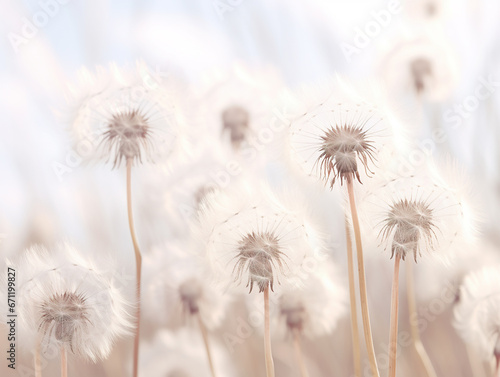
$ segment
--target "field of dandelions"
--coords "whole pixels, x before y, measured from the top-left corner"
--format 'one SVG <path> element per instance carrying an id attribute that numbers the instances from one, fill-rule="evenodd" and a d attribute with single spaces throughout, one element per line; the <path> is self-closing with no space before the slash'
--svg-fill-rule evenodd
<path id="1" fill-rule="evenodd" d="M 0 376 L 125 377 L 500 377 L 500 168 L 500 51 L 499 2 L 487 0 L 412 0 L 329 2 L 320 0 L 143 2 L 41 0 L 20 2 L 8 0 L 2 5 L 0 59 L 1 158 L 0 233 Z"/>

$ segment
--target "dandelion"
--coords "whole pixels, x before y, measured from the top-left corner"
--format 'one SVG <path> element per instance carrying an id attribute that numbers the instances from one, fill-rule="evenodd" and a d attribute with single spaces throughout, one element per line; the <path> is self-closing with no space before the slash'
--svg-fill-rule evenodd
<path id="1" fill-rule="evenodd" d="M 269 126 L 269 118 L 275 99 L 283 88 L 283 84 L 278 74 L 270 69 L 253 69 L 237 63 L 227 71 L 223 72 L 216 71 L 206 76 L 204 81 L 198 90 L 198 94 L 203 122 L 203 129 L 209 129 L 208 139 L 213 147 L 212 135 L 223 140 L 223 147 L 230 146 L 234 152 L 240 152 L 250 145 L 252 140 L 257 138 L 261 129 Z"/>
<path id="2" fill-rule="evenodd" d="M 19 271 L 18 294 L 20 298 L 17 309 L 19 314 L 20 328 L 25 339 L 32 339 L 36 344 L 35 369 L 39 370 L 39 353 L 52 348 L 60 349 L 62 375 L 67 376 L 67 352 L 71 353 L 81 358 L 95 362 L 108 356 L 116 339 L 129 333 L 132 327 L 128 313 L 129 305 L 110 277 L 97 269 L 95 265 L 68 244 L 60 244 L 50 252 L 42 246 L 36 246 L 28 249 L 18 263 L 8 262 Z"/>
<path id="3" fill-rule="evenodd" d="M 485 360 L 489 361 L 494 357 L 496 361 L 496 371 L 493 376 L 500 376 L 500 321 L 498 315 L 500 308 L 500 270 L 499 266 L 495 265 L 471 272 L 464 279 L 460 291 L 460 301 L 455 308 L 455 321 L 454 325 L 462 339 L 468 344 L 472 346 L 477 353 Z"/>
<path id="4" fill-rule="evenodd" d="M 342 186 L 346 182 L 348 192 L 357 250 L 359 286 L 360 290 L 363 325 L 372 374 L 379 376 L 373 343 L 369 316 L 361 237 L 354 195 L 354 179 L 360 183 L 374 174 L 376 161 L 380 149 L 392 154 L 391 143 L 397 144 L 401 138 L 395 125 L 395 118 L 383 103 L 371 102 L 360 95 L 354 87 L 347 85 L 341 78 L 330 83 L 329 87 L 317 91 L 306 100 L 291 99 L 297 109 L 291 122 L 289 142 L 292 157 L 305 173 L 321 180 L 332 189 L 338 180 Z M 361 374 L 359 342 L 356 338 L 357 330 L 356 309 L 354 287 L 354 269 L 349 228 L 346 221 L 348 264 L 351 305 L 351 321 L 353 328 L 353 339 L 355 370 L 357 374 Z M 378 92 L 368 88 L 365 92 L 369 99 Z"/>
<path id="5" fill-rule="evenodd" d="M 140 327 L 141 266 L 142 260 L 140 248 L 135 232 L 132 210 L 131 185 L 131 172 L 134 165 L 141 164 L 144 160 L 153 161 L 155 156 L 168 160 L 184 143 L 182 136 L 183 120 L 179 102 L 178 85 L 172 81 L 169 86 L 162 75 L 152 73 L 143 63 L 139 62 L 136 69 L 121 69 L 111 64 L 108 71 L 98 68 L 95 75 L 86 70 L 80 71 L 80 84 L 83 94 L 75 101 L 78 105 L 72 124 L 74 133 L 79 145 L 91 145 L 90 157 L 112 163 L 113 168 L 117 168 L 124 162 L 126 166 L 127 205 L 129 227 L 135 255 L 137 287 L 136 292 L 137 299 L 136 334 L 134 342 L 133 375 L 137 377 Z"/>
<path id="6" fill-rule="evenodd" d="M 280 315 L 275 319 L 276 323 L 275 327 L 279 333 L 288 333 L 292 336 L 296 359 L 302 376 L 305 377 L 309 375 L 303 359 L 303 353 L 301 345 L 301 340 L 303 336 L 313 339 L 331 333 L 336 327 L 338 322 L 347 312 L 348 295 L 341 283 L 334 278 L 338 273 L 337 269 L 331 260 L 321 260 L 321 264 L 308 277 L 303 288 L 299 289 L 287 286 L 278 297 L 278 307 L 275 312 Z"/>
<path id="7" fill-rule="evenodd" d="M 449 43 L 437 37 L 433 34 L 404 39 L 395 42 L 391 50 L 387 52 L 381 63 L 382 73 L 389 88 L 398 95 L 412 94 L 420 101 L 437 102 L 447 99 L 455 87 L 457 79 L 457 62 L 450 50 Z"/>
<path id="8" fill-rule="evenodd" d="M 207 257 L 215 275 L 226 288 L 243 286 L 250 292 L 257 291 L 264 294 L 266 368 L 268 376 L 275 376 L 271 350 L 269 306 L 269 291 L 278 292 L 286 281 L 293 278 L 295 269 L 300 268 L 320 243 L 311 224 L 304 217 L 304 211 L 291 209 L 276 198 L 265 186 L 257 192 L 253 192 L 248 186 L 239 185 L 226 193 L 220 193 L 209 198 L 202 209 L 199 219 L 204 240 L 207 246 Z"/>
<path id="9" fill-rule="evenodd" d="M 421 168 L 417 174 L 374 183 L 366 192 L 361 202 L 362 211 L 369 219 L 367 226 L 373 229 L 385 249 L 390 251 L 391 259 L 395 259 L 391 305 L 390 360 L 390 376 L 395 376 L 396 366 L 397 336 L 399 297 L 399 273 L 400 261 L 405 260 L 408 255 L 416 262 L 424 254 L 441 254 L 441 258 L 446 258 L 453 247 L 455 253 L 468 235 L 472 237 L 470 222 L 467 218 L 470 211 L 465 197 L 456 185 L 447 179 L 448 172 L 439 169 L 433 164 L 429 162 Z M 412 336 L 415 347 L 426 370 L 428 377 L 436 375 L 429 358 L 421 342 L 417 325 L 412 323 Z M 407 290 L 410 318 L 416 313 L 413 272 L 411 263 L 407 263 Z"/>
<path id="10" fill-rule="evenodd" d="M 228 299 L 210 286 L 206 284 L 206 267 L 202 262 L 200 253 L 202 249 L 201 245 L 191 240 L 179 240 L 177 241 L 169 241 L 165 246 L 154 248 L 150 253 L 145 255 L 144 264 L 144 269 L 146 273 L 145 288 L 143 296 L 145 315 L 148 320 L 156 322 L 171 322 L 181 313 L 185 319 L 194 319 L 199 327 L 205 346 L 212 376 L 216 375 L 207 329 L 212 330 L 218 327 L 225 317 Z"/>

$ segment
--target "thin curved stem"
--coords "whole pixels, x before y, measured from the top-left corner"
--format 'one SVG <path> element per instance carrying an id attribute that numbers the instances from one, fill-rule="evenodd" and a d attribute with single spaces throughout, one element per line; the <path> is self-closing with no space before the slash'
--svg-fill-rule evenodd
<path id="1" fill-rule="evenodd" d="M 139 345 L 140 328 L 141 308 L 141 276 L 142 258 L 136 235 L 133 217 L 131 191 L 131 183 L 132 159 L 127 159 L 127 178 L 126 182 L 127 186 L 127 199 L 128 219 L 131 237 L 134 249 L 136 265 L 136 299 L 137 303 L 136 316 L 136 329 L 134 341 L 133 366 L 133 377 L 138 377 Z"/>
<path id="2" fill-rule="evenodd" d="M 406 263 L 406 276 L 407 296 L 409 313 L 411 332 L 413 344 L 428 377 L 437 377 L 435 370 L 422 342 L 420 336 L 417 323 L 413 318 L 417 318 L 416 300 L 415 293 L 413 271 L 412 263 Z"/>
<path id="3" fill-rule="evenodd" d="M 65 348 L 63 347 L 61 347 L 61 377 L 67 377 L 67 352 Z"/>
<path id="4" fill-rule="evenodd" d="M 358 270 L 358 274 L 363 325 L 365 339 L 371 371 L 374 377 L 380 377 L 377 364 L 372 335 L 369 313 L 367 293 L 362 243 L 359 221 L 356 207 L 352 177 L 348 177 L 347 182 L 347 186 L 351 213 L 355 238 L 357 252 Z"/>
<path id="5" fill-rule="evenodd" d="M 206 327 L 203 321 L 199 312 L 196 315 L 204 343 L 206 351 L 210 369 L 212 377 L 216 377 L 216 375 L 210 347 L 209 343 L 208 334 Z"/>
<path id="6" fill-rule="evenodd" d="M 264 306 L 265 328 L 264 341 L 265 351 L 266 377 L 275 377 L 274 366 L 271 344 L 270 323 L 269 295 L 269 284 L 264 291 Z"/>
<path id="7" fill-rule="evenodd" d="M 396 377 L 397 344 L 398 332 L 398 323 L 399 301 L 399 275 L 401 256 L 399 253 L 396 253 L 394 271 L 393 279 L 392 283 L 391 304 L 390 326 L 389 357 L 389 377 Z"/>
<path id="8" fill-rule="evenodd" d="M 346 243 L 347 254 L 348 272 L 349 285 L 350 305 L 351 324 L 352 336 L 353 358 L 355 377 L 361 377 L 361 357 L 360 348 L 359 333 L 357 313 L 356 297 L 354 273 L 353 248 L 350 229 L 347 218 L 346 216 L 345 221 Z"/>
<path id="9" fill-rule="evenodd" d="M 484 366 L 482 362 L 478 356 L 475 350 L 467 343 L 466 344 L 466 349 L 473 377 L 486 377 L 486 374 Z"/>
<path id="10" fill-rule="evenodd" d="M 301 335 L 299 330 L 294 330 L 293 333 L 293 341 L 296 360 L 300 371 L 301 377 L 309 377 L 309 374 L 306 367 L 303 355 L 303 353 L 301 345 Z"/>

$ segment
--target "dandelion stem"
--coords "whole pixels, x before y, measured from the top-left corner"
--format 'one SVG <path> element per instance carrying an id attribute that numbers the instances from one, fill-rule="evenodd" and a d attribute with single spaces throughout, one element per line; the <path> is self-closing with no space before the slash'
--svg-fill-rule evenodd
<path id="1" fill-rule="evenodd" d="M 307 370 L 303 356 L 303 353 L 301 345 L 301 339 L 300 331 L 296 329 L 296 330 L 293 331 L 293 340 L 295 355 L 300 372 L 301 376 L 302 377 L 309 377 L 309 374 Z"/>
<path id="2" fill-rule="evenodd" d="M 137 303 L 136 316 L 136 329 L 134 341 L 133 368 L 133 377 L 137 377 L 138 373 L 139 344 L 141 309 L 141 274 L 142 258 L 135 231 L 132 208 L 131 187 L 131 174 L 133 161 L 130 157 L 127 161 L 127 199 L 128 219 L 131 236 L 134 249 L 136 265 L 136 299 Z"/>
<path id="3" fill-rule="evenodd" d="M 265 351 L 266 373 L 267 377 L 275 377 L 274 366 L 271 344 L 270 321 L 269 296 L 269 286 L 268 284 L 264 290 L 264 310 L 265 328 L 264 341 Z"/>
<path id="4" fill-rule="evenodd" d="M 41 353 L 40 355 L 41 347 L 40 340 L 38 340 L 37 343 L 35 351 L 35 358 L 34 362 L 35 372 L 35 377 L 42 377 L 41 355 Z"/>
<path id="5" fill-rule="evenodd" d="M 67 352 L 65 348 L 63 347 L 61 347 L 61 377 L 67 377 Z"/>
<path id="6" fill-rule="evenodd" d="M 413 319 L 418 318 L 414 285 L 413 268 L 412 263 L 406 263 L 406 277 L 407 295 L 411 332 L 412 338 L 415 349 L 420 359 L 428 377 L 438 377 L 434 369 L 431 361 L 421 341 L 417 321 Z"/>
<path id="7" fill-rule="evenodd" d="M 389 377 L 395 377 L 396 375 L 397 344 L 398 330 L 398 322 L 399 300 L 399 276 L 401 256 L 400 253 L 396 253 L 395 260 L 393 279 L 392 283 L 391 304 L 390 327 L 389 354 Z"/>
<path id="8" fill-rule="evenodd" d="M 347 218 L 346 216 L 345 221 L 346 243 L 347 253 L 348 273 L 349 283 L 350 305 L 352 336 L 354 371 L 356 377 L 361 377 L 361 359 L 359 337 L 358 321 L 357 316 L 356 294 L 355 290 L 354 271 L 353 251 L 352 244 L 351 234 Z"/>
<path id="9" fill-rule="evenodd" d="M 370 323 L 368 303 L 365 272 L 363 256 L 362 242 L 359 221 L 356 206 L 353 185 L 353 177 L 349 176 L 347 179 L 347 186 L 354 231 L 357 252 L 358 272 L 360 295 L 360 300 L 361 304 L 363 325 L 366 345 L 372 374 L 375 377 L 380 377 L 377 364 L 373 342 L 371 327 Z"/>
<path id="10" fill-rule="evenodd" d="M 203 321 L 199 312 L 196 315 L 201 333 L 202 335 L 206 351 L 210 369 L 212 377 L 216 377 L 216 375 L 210 348 L 207 329 Z"/>

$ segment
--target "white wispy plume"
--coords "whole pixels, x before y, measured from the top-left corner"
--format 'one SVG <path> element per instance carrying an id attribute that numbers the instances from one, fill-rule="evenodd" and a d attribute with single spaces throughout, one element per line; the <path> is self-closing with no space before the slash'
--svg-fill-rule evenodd
<path id="1" fill-rule="evenodd" d="M 89 159 L 110 162 L 117 168 L 123 161 L 131 159 L 135 164 L 145 161 L 163 162 L 180 150 L 184 150 L 186 145 L 185 120 L 181 98 L 186 98 L 185 91 L 181 84 L 170 75 L 152 71 L 142 62 L 138 62 L 135 67 L 119 67 L 115 64 L 110 64 L 108 68 L 97 67 L 95 73 L 83 68 L 79 73 L 77 83 L 69 89 L 69 101 L 73 108 L 71 119 L 72 130 L 75 137 L 75 150 Z"/>
<path id="2" fill-rule="evenodd" d="M 226 314 L 228 299 L 226 295 L 221 295 L 219 291 L 207 283 L 208 277 L 207 269 L 203 258 L 203 245 L 190 239 L 170 241 L 161 246 L 156 247 L 144 256 L 143 265 L 145 279 L 143 287 L 143 310 L 145 318 L 155 323 L 168 324 L 199 314 L 207 328 L 214 329 L 221 324 Z"/>
<path id="3" fill-rule="evenodd" d="M 314 226 L 308 218 L 307 210 L 297 201 L 293 203 L 279 199 L 267 186 L 255 184 L 252 188 L 247 184 L 239 184 L 226 191 L 208 197 L 202 208 L 199 218 L 202 236 L 206 246 L 206 253 L 215 278 L 227 288 L 234 286 L 245 286 L 251 293 L 255 286 L 261 293 L 268 287 L 272 290 L 276 290 L 286 283 L 300 284 L 301 278 L 296 275 L 306 260 L 322 250 L 322 245 Z"/>
<path id="4" fill-rule="evenodd" d="M 225 149 L 229 147 L 235 151 L 242 153 L 253 143 L 252 139 L 257 139 L 262 128 L 268 127 L 271 114 L 276 98 L 283 88 L 283 83 L 278 73 L 269 67 L 260 69 L 248 67 L 242 64 L 235 64 L 228 69 L 210 72 L 199 85 L 196 91 L 199 103 L 200 131 L 206 132 L 212 147 L 214 142 L 222 141 L 221 145 Z"/>
<path id="5" fill-rule="evenodd" d="M 139 376 L 193 377 L 212 377 L 206 358 L 205 349 L 201 338 L 197 332 L 185 328 L 174 332 L 170 332 L 166 330 L 159 331 L 151 342 L 142 344 L 141 362 Z M 230 377 L 235 376 L 235 369 L 232 364 L 231 359 L 227 351 L 220 343 L 213 341 L 212 346 L 214 361 L 217 365 L 217 376 L 224 377 Z"/>
<path id="6" fill-rule="evenodd" d="M 361 182 L 364 177 L 373 175 L 379 159 L 385 154 L 390 155 L 397 146 L 401 148 L 405 142 L 405 131 L 395 115 L 380 88 L 375 85 L 360 88 L 337 77 L 321 87 L 305 88 L 302 93 L 290 94 L 285 98 L 291 119 L 289 134 L 290 157 L 306 174 L 322 180 L 332 188 L 337 181 L 342 183 L 350 177 Z"/>
<path id="7" fill-rule="evenodd" d="M 390 91 L 394 96 L 403 97 L 408 94 L 427 101 L 436 102 L 446 100 L 455 88 L 458 78 L 458 62 L 451 50 L 450 43 L 435 33 L 428 33 L 415 36 L 406 36 L 392 43 L 391 48 L 386 51 L 380 64 L 381 73 Z"/>
<path id="8" fill-rule="evenodd" d="M 50 251 L 41 246 L 36 246 L 27 250 L 18 261 L 9 261 L 8 265 L 16 269 L 18 278 L 17 307 L 22 344 L 33 349 L 40 340 L 42 353 L 50 347 L 63 348 L 79 357 L 95 362 L 108 356 L 116 339 L 129 334 L 132 328 L 130 310 L 130 304 L 108 274 L 103 272 L 91 261 L 67 243 L 59 245 Z"/>
<path id="9" fill-rule="evenodd" d="M 478 353 L 486 360 L 491 360 L 494 356 L 498 359 L 500 356 L 500 318 L 498 314 L 500 311 L 500 265 L 495 265 L 476 271 L 470 273 L 466 276 L 460 289 L 460 300 L 454 310 L 455 318 L 454 326 L 464 341 L 472 345 Z"/>
<path id="10" fill-rule="evenodd" d="M 447 260 L 474 241 L 477 228 L 477 218 L 466 183 L 456 166 L 439 167 L 430 160 L 415 169 L 415 173 L 388 179 L 378 179 L 366 186 L 360 196 L 359 207 L 365 223 L 366 233 L 378 239 L 380 243 L 391 255 L 400 254 L 403 260 L 408 255 L 416 261 L 424 254 L 437 256 Z"/>
<path id="11" fill-rule="evenodd" d="M 329 258 L 325 258 L 318 262 L 313 270 L 308 270 L 308 276 L 302 287 L 286 286 L 272 302 L 271 307 L 273 331 L 275 336 L 285 337 L 297 332 L 311 339 L 332 333 L 335 329 L 339 320 L 348 313 L 348 295 L 345 284 L 339 277 L 339 270 Z M 251 304 L 258 308 L 260 301 L 252 300 Z"/>

